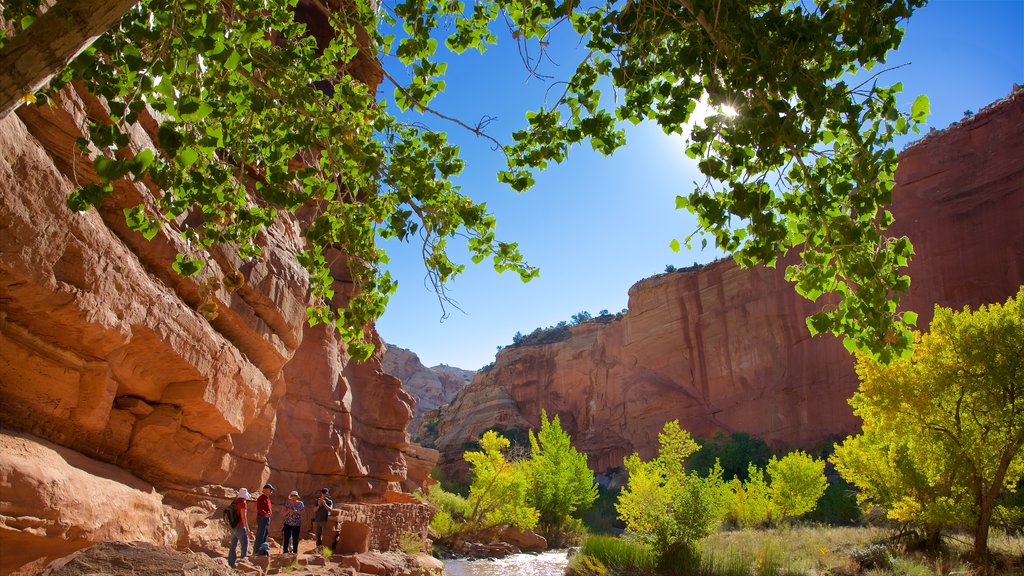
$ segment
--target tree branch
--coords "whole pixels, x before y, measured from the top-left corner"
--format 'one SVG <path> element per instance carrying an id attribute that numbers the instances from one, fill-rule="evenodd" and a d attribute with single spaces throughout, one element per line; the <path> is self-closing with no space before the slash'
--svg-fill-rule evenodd
<path id="1" fill-rule="evenodd" d="M 4 71 L 0 78 L 0 120 L 24 102 L 26 97 L 43 87 L 78 55 L 109 29 L 136 4 L 137 0 L 60 0 L 24 31 L 15 35 L 0 51 L 0 70 Z"/>

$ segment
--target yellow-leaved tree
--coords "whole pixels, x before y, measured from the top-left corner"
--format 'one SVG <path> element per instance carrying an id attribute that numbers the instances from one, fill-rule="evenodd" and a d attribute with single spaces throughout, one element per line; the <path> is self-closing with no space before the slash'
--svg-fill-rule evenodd
<path id="1" fill-rule="evenodd" d="M 859 390 L 849 402 L 864 422 L 862 434 L 847 438 L 831 458 L 842 476 L 859 487 L 861 505 L 884 507 L 891 518 L 924 527 L 929 543 L 936 544 L 944 527 L 969 523 L 974 526 L 974 555 L 986 557 L 989 529 L 1001 495 L 1014 489 L 1024 473 L 1024 287 L 1004 304 L 986 305 L 973 312 L 968 307 L 959 312 L 938 307 L 928 333 L 917 336 L 913 356 L 884 366 L 864 356 L 858 359 Z"/>

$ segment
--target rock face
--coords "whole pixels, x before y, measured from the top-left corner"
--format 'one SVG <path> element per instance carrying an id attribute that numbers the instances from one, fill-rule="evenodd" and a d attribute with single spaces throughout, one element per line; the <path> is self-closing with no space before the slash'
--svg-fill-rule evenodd
<path id="1" fill-rule="evenodd" d="M 0 576 L 30 559 L 59 557 L 99 540 L 133 534 L 133 539 L 159 544 L 210 546 L 203 531 L 216 507 L 226 504 L 240 486 L 256 492 L 267 480 L 279 487 L 273 501 L 280 505 L 293 488 L 307 500 L 327 485 L 337 501 L 370 501 L 418 480 L 410 476 L 403 451 L 411 450 L 406 429 L 415 403 L 396 378 L 381 371 L 380 354 L 365 363 L 351 363 L 335 331 L 306 324 L 308 278 L 293 256 L 303 245 L 298 217 L 284 216 L 258 240 L 265 256 L 244 261 L 227 249 L 212 252 L 199 278 L 181 278 L 170 266 L 183 246 L 178 230 L 188 219 L 167 226 L 150 242 L 125 226 L 123 209 L 152 202 L 158 190 L 120 181 L 98 210 L 71 214 L 64 200 L 77 185 L 97 180 L 89 161 L 75 146 L 86 116 L 105 113 L 93 98 L 68 87 L 57 96 L 57 108 L 23 107 L 0 121 L 0 439 L 4 447 L 0 464 Z M 143 118 L 131 134 L 135 148 L 154 147 L 155 119 Z M 344 306 L 347 275 L 343 258 L 336 258 L 334 306 Z M 436 453 L 416 450 L 417 471 L 429 470 Z"/>
<path id="2" fill-rule="evenodd" d="M 383 371 L 398 378 L 402 383 L 403 388 L 415 398 L 416 402 L 414 416 L 409 428 L 410 432 L 416 430 L 425 412 L 435 410 L 451 401 L 457 393 L 471 381 L 476 372 L 442 364 L 429 368 L 425 367 L 414 352 L 391 344 L 385 344 L 386 348 L 382 361 Z"/>
<path id="3" fill-rule="evenodd" d="M 682 426 L 701 438 L 717 432 L 744 432 L 760 437 L 774 446 L 809 448 L 860 427 L 847 402 L 857 385 L 852 358 L 832 336 L 811 338 L 803 321 L 816 305 L 799 297 L 783 277 L 784 267 L 740 269 L 729 259 L 692 271 L 664 274 L 638 282 L 630 289 L 628 314 L 608 322 L 589 322 L 573 327 L 568 338 L 553 344 L 507 347 L 498 353 L 494 367 L 479 374 L 441 413 L 437 448 L 442 452 L 442 466 L 449 477 L 464 477 L 463 446 L 488 428 L 522 429 L 539 427 L 541 409 L 558 416 L 577 448 L 588 454 L 591 467 L 600 471 L 622 465 L 623 457 L 635 451 L 647 459 L 657 450 L 657 435 L 666 421 L 678 418 Z M 928 327 L 935 305 L 958 308 L 1005 300 L 1024 283 L 1024 146 L 1024 90 L 946 130 L 923 139 L 901 155 L 892 211 L 895 216 L 894 235 L 908 235 L 917 252 L 910 264 L 911 288 L 901 307 L 919 312 L 919 327 Z"/>

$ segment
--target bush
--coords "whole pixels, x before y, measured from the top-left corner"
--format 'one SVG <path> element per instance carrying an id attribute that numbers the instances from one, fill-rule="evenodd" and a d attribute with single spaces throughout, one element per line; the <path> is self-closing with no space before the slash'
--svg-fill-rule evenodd
<path id="1" fill-rule="evenodd" d="M 717 433 L 709 440 L 703 442 L 699 450 L 687 459 L 687 468 L 706 474 L 710 471 L 717 461 L 722 468 L 724 480 L 730 480 L 736 478 L 746 482 L 750 463 L 764 469 L 772 456 L 772 452 L 769 446 L 762 440 L 745 433 L 735 432 L 728 435 Z"/>
<path id="2" fill-rule="evenodd" d="M 851 557 L 859 564 L 862 569 L 872 569 L 876 568 L 885 569 L 891 568 L 893 563 L 893 558 L 888 547 L 881 544 L 873 544 L 867 547 L 855 549 L 851 553 Z"/>
<path id="3" fill-rule="evenodd" d="M 616 508 L 626 525 L 627 531 L 652 548 L 659 555 L 682 546 L 698 551 L 701 541 L 718 529 L 725 516 L 730 492 L 721 477 L 721 468 L 717 466 L 706 476 L 684 470 L 683 461 L 699 447 L 689 433 L 679 427 L 678 421 L 667 422 L 659 436 L 659 455 L 647 463 L 635 453 L 626 458 L 625 463 L 630 478 L 619 497 Z"/>
<path id="4" fill-rule="evenodd" d="M 609 490 L 599 485 L 597 499 L 590 508 L 583 512 L 582 520 L 588 531 L 592 534 L 609 535 L 621 533 L 626 526 L 619 519 L 615 509 L 615 503 L 619 495 L 619 490 Z"/>
<path id="5" fill-rule="evenodd" d="M 856 501 L 855 488 L 840 477 L 830 479 L 829 483 L 815 510 L 807 515 L 806 519 L 836 526 L 843 525 L 853 525 L 861 520 L 861 511 Z"/>

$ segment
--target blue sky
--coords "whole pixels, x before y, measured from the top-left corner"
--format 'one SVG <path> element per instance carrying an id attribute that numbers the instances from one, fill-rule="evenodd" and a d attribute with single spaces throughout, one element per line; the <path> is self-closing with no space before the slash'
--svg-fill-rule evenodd
<path id="1" fill-rule="evenodd" d="M 493 361 L 498 347 L 510 344 L 515 333 L 551 326 L 580 312 L 619 311 L 627 307 L 628 288 L 641 279 L 663 272 L 667 265 L 682 267 L 712 261 L 724 255 L 715 249 L 672 252 L 668 243 L 691 232 L 696 224 L 688 212 L 674 210 L 674 196 L 690 192 L 698 175 L 693 162 L 683 154 L 683 141 L 665 136 L 655 125 L 630 127 L 627 145 L 608 158 L 578 146 L 567 162 L 537 175 L 535 187 L 521 195 L 497 183 L 494 175 L 502 166 L 502 155 L 491 150 L 491 144 L 453 125 L 441 126 L 462 149 L 467 168 L 457 181 L 474 201 L 485 202 L 497 219 L 498 239 L 518 242 L 528 262 L 540 268 L 540 277 L 524 285 L 514 273 L 497 274 L 487 262 L 474 266 L 457 247 L 452 255 L 468 267 L 448 288 L 462 311 L 449 308 L 450 316 L 442 321 L 443 311 L 433 290 L 427 284 L 418 246 L 393 242 L 385 244 L 391 256 L 390 271 L 400 284 L 377 328 L 384 341 L 414 351 L 427 367 L 442 364 L 473 370 Z M 934 0 L 908 20 L 901 50 L 890 55 L 887 66 L 909 64 L 885 75 L 881 83 L 903 82 L 902 103 L 906 110 L 917 94 L 928 94 L 932 113 L 926 126 L 941 128 L 1009 94 L 1014 83 L 1024 84 L 1024 0 Z M 525 123 L 524 111 L 540 106 L 550 85 L 527 75 L 514 43 L 506 43 L 480 55 L 472 51 L 449 61 L 446 92 L 432 103 L 435 109 L 472 125 L 485 115 L 497 118 L 488 131 L 501 141 Z M 555 61 L 544 63 L 546 72 L 565 79 L 575 67 L 572 45 L 555 46 Z"/>

